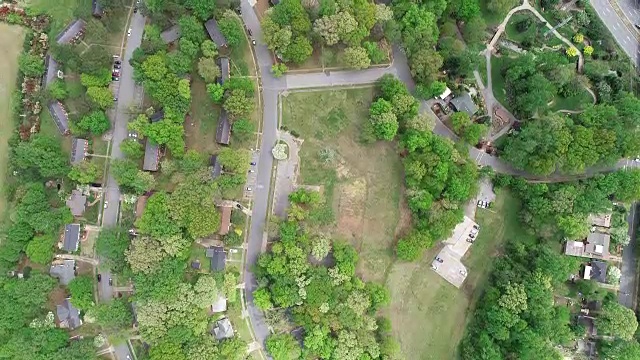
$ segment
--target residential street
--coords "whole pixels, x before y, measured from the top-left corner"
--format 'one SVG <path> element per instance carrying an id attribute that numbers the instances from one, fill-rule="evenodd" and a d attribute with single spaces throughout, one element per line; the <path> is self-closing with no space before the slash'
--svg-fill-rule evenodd
<path id="1" fill-rule="evenodd" d="M 640 58 L 640 45 L 635 35 L 632 31 L 636 31 L 635 29 L 631 30 L 625 25 L 625 21 L 620 16 L 614 9 L 608 0 L 589 0 L 592 5 L 601 19 L 612 34 L 618 43 L 637 66 Z M 635 0 L 610 0 L 616 1 L 629 20 L 630 25 L 640 23 L 640 15 Z"/>
<path id="2" fill-rule="evenodd" d="M 636 223 L 637 225 L 636 212 L 638 203 L 632 203 L 628 219 L 629 228 L 630 242 L 623 250 L 620 285 L 618 299 L 619 297 L 619 303 L 633 310 L 633 306 L 636 295 L 637 283 L 636 271 L 637 267 L 636 257 L 634 253 L 636 245 Z"/>

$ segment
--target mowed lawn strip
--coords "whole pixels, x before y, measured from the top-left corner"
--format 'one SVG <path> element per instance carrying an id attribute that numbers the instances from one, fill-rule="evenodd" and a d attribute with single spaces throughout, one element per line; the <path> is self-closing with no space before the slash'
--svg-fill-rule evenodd
<path id="1" fill-rule="evenodd" d="M 432 261 L 441 248 L 441 245 L 427 252 L 419 263 L 394 263 L 387 280 L 387 285 L 391 292 L 392 301 L 387 313 L 392 322 L 394 334 L 407 358 L 425 360 L 457 359 L 458 344 L 464 335 L 466 325 L 472 316 L 476 300 L 483 292 L 493 260 L 500 254 L 500 248 L 508 237 L 531 237 L 520 227 L 518 219 L 519 201 L 509 193 L 503 190 L 498 196 L 493 209 L 487 210 L 478 209 L 476 220 L 481 228 L 477 240 L 463 259 L 464 264 L 468 270 L 468 275 L 462 288 L 458 290 L 434 272 L 430 267 Z"/>
<path id="2" fill-rule="evenodd" d="M 300 152 L 300 177 L 297 183 L 307 185 L 320 185 L 335 220 L 322 231 L 330 233 L 334 238 L 347 240 L 355 246 L 361 256 L 358 271 L 366 280 L 384 282 L 386 273 L 393 261 L 394 234 L 399 218 L 399 209 L 402 181 L 402 165 L 393 143 L 381 142 L 370 145 L 361 144 L 358 140 L 361 128 L 368 119 L 368 108 L 374 96 L 374 87 L 292 93 L 282 97 L 282 126 L 293 133 L 297 133 L 304 140 Z M 335 154 L 332 161 L 325 161 L 327 152 Z"/>
<path id="3" fill-rule="evenodd" d="M 0 23 L 0 48 L 2 48 L 4 53 L 3 60 L 3 65 L 0 69 L 0 111 L 0 195 L 0 216 L 4 217 L 7 213 L 7 202 L 4 194 L 6 170 L 8 161 L 8 140 L 12 135 L 15 126 L 12 115 L 12 95 L 16 88 L 16 82 L 18 70 L 18 59 L 23 47 L 25 31 L 21 26 L 11 26 L 4 23 Z"/>

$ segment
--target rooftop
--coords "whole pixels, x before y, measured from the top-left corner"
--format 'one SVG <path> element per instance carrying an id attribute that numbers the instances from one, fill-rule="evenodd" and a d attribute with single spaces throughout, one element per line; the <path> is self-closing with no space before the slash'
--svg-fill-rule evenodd
<path id="1" fill-rule="evenodd" d="M 225 317 L 225 318 L 221 319 L 216 322 L 214 327 L 212 330 L 212 335 L 218 340 L 222 340 L 230 338 L 234 336 L 234 332 L 233 328 L 229 319 Z"/>
<path id="2" fill-rule="evenodd" d="M 100 4 L 100 0 L 92 0 L 92 15 L 96 17 L 102 17 L 103 13 L 103 10 L 101 5 Z"/>
<path id="3" fill-rule="evenodd" d="M 65 135 L 69 133 L 68 116 L 67 112 L 61 103 L 57 101 L 53 101 L 47 106 L 55 123 L 58 129 L 61 134 Z"/>
<path id="4" fill-rule="evenodd" d="M 220 176 L 222 169 L 220 162 L 218 160 L 217 155 L 212 155 L 210 158 L 210 165 L 212 168 L 211 175 L 212 179 L 215 179 Z"/>
<path id="5" fill-rule="evenodd" d="M 45 60 L 45 74 L 43 77 L 43 87 L 45 88 L 49 85 L 55 80 L 57 73 L 58 69 L 58 65 L 51 55 L 46 55 Z"/>
<path id="6" fill-rule="evenodd" d="M 74 165 L 84 161 L 87 154 L 88 146 L 88 140 L 74 137 L 72 140 L 72 144 L 70 160 L 71 164 Z"/>
<path id="7" fill-rule="evenodd" d="M 60 284 L 64 285 L 68 285 L 75 277 L 75 260 L 70 260 L 57 260 L 53 262 L 50 268 L 50 274 L 51 276 L 59 279 Z"/>
<path id="8" fill-rule="evenodd" d="M 219 235 L 227 235 L 230 229 L 231 221 L 232 207 L 228 206 L 225 206 L 221 207 L 221 224 L 219 232 Z"/>
<path id="9" fill-rule="evenodd" d="M 217 61 L 221 71 L 221 75 L 218 81 L 220 85 L 222 85 L 229 79 L 230 75 L 230 65 L 229 58 L 225 57 L 219 57 Z"/>
<path id="10" fill-rule="evenodd" d="M 79 19 L 74 21 L 70 24 L 60 33 L 56 39 L 57 44 L 64 44 L 71 43 L 78 35 L 84 31 L 86 24 L 83 20 Z"/>
<path id="11" fill-rule="evenodd" d="M 216 142 L 224 145 L 228 145 L 230 141 L 231 125 L 229 121 L 227 112 L 223 109 L 220 114 L 219 122 L 218 123 L 216 133 Z"/>
<path id="12" fill-rule="evenodd" d="M 80 224 L 66 224 L 64 232 L 63 244 L 62 249 L 68 252 L 74 252 L 78 250 L 79 241 L 80 237 Z"/>
<path id="13" fill-rule="evenodd" d="M 159 110 L 151 115 L 148 119 L 152 122 L 157 122 L 163 119 L 165 115 L 164 111 L 163 110 Z"/>
<path id="14" fill-rule="evenodd" d="M 211 39 L 219 48 L 226 47 L 227 45 L 226 39 L 220 30 L 216 20 L 212 18 L 205 23 L 205 27 Z"/>
<path id="15" fill-rule="evenodd" d="M 612 214 L 610 213 L 605 213 L 603 214 L 590 214 L 588 218 L 588 221 L 591 225 L 600 227 L 609 228 L 611 227 L 611 220 Z"/>
<path id="16" fill-rule="evenodd" d="M 227 310 L 227 300 L 223 293 L 219 293 L 217 298 L 215 302 L 211 305 L 211 312 L 214 313 L 218 313 L 223 312 Z"/>
<path id="17" fill-rule="evenodd" d="M 584 279 L 591 279 L 601 283 L 606 283 L 606 279 L 607 265 L 605 262 L 597 261 L 591 261 L 590 264 L 585 266 L 584 273 Z"/>
<path id="18" fill-rule="evenodd" d="M 143 195 L 138 197 L 136 204 L 135 214 L 136 218 L 137 219 L 141 217 L 146 206 L 147 200 L 148 200 L 148 196 L 147 195 Z"/>
<path id="19" fill-rule="evenodd" d="M 66 202 L 66 204 L 70 209 L 73 216 L 79 217 L 83 215 L 86 208 L 86 204 L 87 198 L 81 191 L 77 190 L 73 190 L 69 198 Z"/>
<path id="20" fill-rule="evenodd" d="M 453 92 L 447 87 L 446 87 L 444 92 L 440 95 L 437 97 L 440 98 L 442 100 L 443 100 L 449 96 Z"/>
<path id="21" fill-rule="evenodd" d="M 565 253 L 566 255 L 590 258 L 607 259 L 609 256 L 609 251 L 610 235 L 598 232 L 591 232 L 585 241 L 567 241 L 565 247 Z"/>
<path id="22" fill-rule="evenodd" d="M 450 102 L 454 107 L 457 111 L 461 112 L 463 111 L 469 114 L 469 116 L 473 116 L 477 112 L 478 108 L 473 101 L 470 94 L 465 92 L 458 96 L 453 98 Z"/>
<path id="23" fill-rule="evenodd" d="M 82 321 L 80 318 L 80 311 L 76 308 L 70 303 L 69 299 L 65 299 L 61 304 L 56 306 L 56 314 L 58 319 L 59 327 L 63 328 L 67 328 L 72 330 L 82 325 Z"/>
<path id="24" fill-rule="evenodd" d="M 179 25 L 174 25 L 169 28 L 163 31 L 160 35 L 160 36 L 164 42 L 168 44 L 176 41 L 180 38 L 181 34 Z"/>
<path id="25" fill-rule="evenodd" d="M 158 171 L 159 155 L 159 146 L 151 141 L 148 137 L 146 140 L 143 166 L 143 170 L 148 171 Z"/>
<path id="26" fill-rule="evenodd" d="M 206 249 L 206 257 L 211 258 L 211 270 L 216 271 L 222 271 L 225 269 L 226 255 L 223 247 L 219 246 L 213 246 Z"/>

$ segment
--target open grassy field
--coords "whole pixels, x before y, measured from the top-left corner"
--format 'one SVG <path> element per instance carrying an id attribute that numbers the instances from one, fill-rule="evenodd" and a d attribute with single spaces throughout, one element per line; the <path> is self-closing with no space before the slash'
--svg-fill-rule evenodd
<path id="1" fill-rule="evenodd" d="M 478 209 L 476 220 L 481 228 L 478 238 L 463 260 L 469 274 L 461 289 L 455 288 L 430 269 L 431 262 L 440 249 L 439 246 L 427 252 L 421 261 L 416 263 L 395 263 L 387 278 L 387 285 L 391 292 L 392 301 L 387 313 L 392 322 L 394 334 L 407 358 L 425 360 L 455 359 L 459 344 L 474 308 L 475 303 L 481 294 L 492 264 L 491 259 L 499 255 L 501 246 L 508 237 L 530 237 L 519 225 L 518 217 L 519 201 L 504 190 L 498 196 L 493 209 L 484 210 Z"/>
<path id="2" fill-rule="evenodd" d="M 14 127 L 14 123 L 12 119 L 12 108 L 11 104 L 12 94 L 16 87 L 16 82 L 18 70 L 18 58 L 22 49 L 25 33 L 24 28 L 17 26 L 10 26 L 4 23 L 0 23 L 0 46 L 3 50 L 4 54 L 3 59 L 3 66 L 0 67 L 0 195 L 0 216 L 6 215 L 7 206 L 6 199 L 4 195 L 4 185 L 8 156 L 8 140 L 13 133 Z"/>
<path id="3" fill-rule="evenodd" d="M 91 17 L 92 5 L 92 0 L 58 0 L 54 1 L 48 0 L 23 0 L 22 3 L 35 11 L 39 13 L 45 13 L 51 16 L 52 20 L 52 25 L 49 34 L 55 36 L 70 23 L 73 18 L 79 17 L 88 19 Z"/>
<path id="4" fill-rule="evenodd" d="M 504 106 L 508 107 L 507 98 L 506 100 L 505 80 L 502 74 L 503 70 L 515 59 L 513 59 L 507 56 L 497 57 L 492 55 L 491 60 L 491 72 L 490 76 L 492 77 L 493 93 L 496 99 Z"/>
<path id="5" fill-rule="evenodd" d="M 577 95 L 569 97 L 556 96 L 552 105 L 550 108 L 554 111 L 561 110 L 576 110 L 574 111 L 584 110 L 588 105 L 593 104 L 594 100 L 591 94 L 585 89 L 581 88 L 579 93 Z"/>
<path id="6" fill-rule="evenodd" d="M 349 240 L 360 253 L 359 273 L 367 280 L 384 281 L 386 274 L 394 259 L 393 252 L 396 230 L 401 216 L 402 166 L 393 144 L 382 142 L 371 145 L 364 145 L 358 142 L 360 129 L 368 118 L 368 108 L 374 96 L 374 88 L 365 88 L 291 93 L 282 99 L 282 125 L 304 140 L 300 152 L 300 177 L 298 183 L 306 185 L 320 185 L 335 220 L 323 230 L 332 234 L 334 238 Z M 321 150 L 335 153 L 333 161 L 327 162 L 320 158 Z"/>
<path id="7" fill-rule="evenodd" d="M 535 35 L 543 25 L 530 11 L 522 11 L 516 13 L 512 16 L 507 24 L 505 31 L 507 39 L 515 42 L 520 43 L 524 40 Z M 517 29 L 517 24 L 527 18 L 531 20 L 531 25 L 525 31 L 521 32 Z"/>

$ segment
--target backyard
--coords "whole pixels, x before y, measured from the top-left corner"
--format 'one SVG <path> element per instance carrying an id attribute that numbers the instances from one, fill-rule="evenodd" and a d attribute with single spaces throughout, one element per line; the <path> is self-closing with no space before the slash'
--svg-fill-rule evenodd
<path id="1" fill-rule="evenodd" d="M 16 86 L 16 78 L 18 70 L 18 56 L 22 50 L 25 33 L 24 27 L 16 26 L 10 26 L 4 23 L 0 23 L 0 43 L 5 55 L 3 59 L 4 66 L 1 67 L 0 86 L 0 191 L 3 195 L 0 198 L 0 214 L 7 214 L 6 209 L 6 199 L 4 195 L 4 185 L 8 156 L 8 141 L 13 133 L 14 125 L 12 117 L 12 96 Z"/>
<path id="2" fill-rule="evenodd" d="M 358 271 L 366 280 L 384 281 L 387 272 L 394 260 L 393 247 L 397 230 L 407 223 L 404 209 L 401 205 L 402 179 L 402 165 L 393 143 L 380 142 L 372 145 L 361 144 L 358 140 L 361 126 L 368 120 L 368 108 L 374 96 L 374 90 L 371 86 L 365 88 L 292 93 L 282 99 L 282 126 L 304 140 L 300 153 L 300 177 L 298 183 L 306 185 L 319 185 L 328 203 L 323 218 L 328 224 L 321 230 L 331 233 L 335 239 L 349 240 L 359 252 L 360 260 Z"/>
<path id="3" fill-rule="evenodd" d="M 475 219 L 481 229 L 478 238 L 462 260 L 468 271 L 468 275 L 461 289 L 457 289 L 429 268 L 433 259 L 440 249 L 439 245 L 427 252 L 421 261 L 413 263 L 396 262 L 389 273 L 386 283 L 391 292 L 391 304 L 388 309 L 388 315 L 392 322 L 395 338 L 399 340 L 404 355 L 421 354 L 418 359 L 453 359 L 458 349 L 458 344 L 463 337 L 466 325 L 473 313 L 474 306 L 486 283 L 492 262 L 487 260 L 500 255 L 502 245 L 508 237 L 531 237 L 520 226 L 518 217 L 519 201 L 504 190 L 499 193 L 493 208 L 489 210 L 478 209 Z"/>

